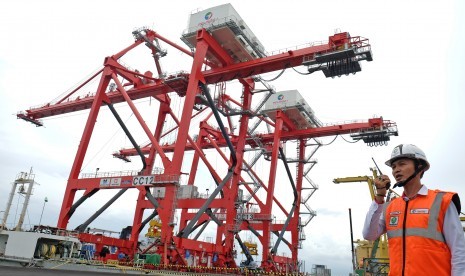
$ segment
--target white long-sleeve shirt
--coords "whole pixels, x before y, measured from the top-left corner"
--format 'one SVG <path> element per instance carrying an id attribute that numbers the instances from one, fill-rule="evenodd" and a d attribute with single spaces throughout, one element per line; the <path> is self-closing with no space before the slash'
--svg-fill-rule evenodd
<path id="1" fill-rule="evenodd" d="M 465 240 L 464 231 L 460 221 L 457 216 L 457 209 L 453 203 L 449 205 L 449 206 L 446 212 L 443 225 L 443 232 L 445 240 L 451 252 L 451 260 L 452 276 L 465 276 Z M 363 231 L 363 237 L 367 240 L 374 240 L 386 232 L 385 216 L 383 214 L 383 204 L 379 204 L 375 201 L 373 201 L 366 216 Z M 428 189 L 424 184 L 417 194 L 422 195 L 428 195 Z"/>

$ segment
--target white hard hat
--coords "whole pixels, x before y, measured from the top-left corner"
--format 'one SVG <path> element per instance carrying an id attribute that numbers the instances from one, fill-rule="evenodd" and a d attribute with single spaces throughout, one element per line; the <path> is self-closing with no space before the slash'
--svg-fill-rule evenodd
<path id="1" fill-rule="evenodd" d="M 406 158 L 420 160 L 424 161 L 426 168 L 423 170 L 425 171 L 429 169 L 430 165 L 427 159 L 425 154 L 421 149 L 416 146 L 412 144 L 400 144 L 394 148 L 391 154 L 391 158 L 387 161 L 385 163 L 386 165 L 391 167 L 392 163 L 396 160 L 402 158 Z"/>

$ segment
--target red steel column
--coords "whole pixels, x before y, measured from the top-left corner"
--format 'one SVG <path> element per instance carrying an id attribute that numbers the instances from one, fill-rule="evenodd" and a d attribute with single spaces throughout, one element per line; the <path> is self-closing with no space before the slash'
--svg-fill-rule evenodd
<path id="1" fill-rule="evenodd" d="M 112 70 L 108 67 L 105 67 L 102 74 L 95 99 L 93 102 L 83 133 L 76 155 L 69 177 L 62 204 L 57 225 L 58 228 L 66 228 L 70 218 L 69 212 L 72 206 L 76 192 L 79 188 L 72 185 L 73 180 L 78 179 L 87 150 L 101 105 L 104 99 L 107 99 L 105 92 L 108 85 L 111 79 Z"/>
<path id="2" fill-rule="evenodd" d="M 200 158 L 200 154 L 204 154 L 195 150 L 192 162 L 187 185 L 194 185 L 195 178 L 197 173 L 198 166 Z M 179 229 L 183 229 L 187 226 L 187 221 L 186 217 L 188 213 L 188 208 L 183 208 L 181 212 L 181 214 L 179 224 Z M 201 147 L 201 140 L 203 139 L 204 131 L 201 129 L 199 133 L 198 139 L 196 143 L 199 148 Z"/>
<path id="3" fill-rule="evenodd" d="M 164 102 L 160 102 L 160 107 L 157 121 L 156 128 L 154 132 L 154 139 L 158 142 L 159 142 L 161 137 L 163 128 L 167 113 L 169 113 L 170 108 L 168 103 Z M 150 148 L 149 155 L 146 160 L 147 162 L 146 174 L 151 174 L 155 161 L 157 154 L 156 156 L 157 151 L 155 146 L 151 145 L 150 144 Z M 168 98 L 167 94 L 165 98 Z"/>
<path id="4" fill-rule="evenodd" d="M 281 145 L 280 140 L 283 125 L 283 121 L 280 115 L 282 111 L 277 111 L 276 121 L 275 128 L 273 143 L 272 148 L 272 152 L 270 168 L 270 173 L 269 177 L 267 194 L 266 199 L 264 210 L 261 212 L 267 214 L 272 214 L 272 209 L 276 176 L 277 164 L 278 163 L 279 149 Z M 263 238 L 262 243 L 263 247 L 262 260 L 262 266 L 269 266 L 272 264 L 268 262 L 270 257 L 270 245 L 271 225 L 272 221 L 263 221 Z"/>
<path id="5" fill-rule="evenodd" d="M 204 41 L 200 40 L 197 44 L 190 76 L 185 98 L 181 119 L 179 123 L 178 135 L 171 164 L 167 167 L 165 167 L 165 174 L 180 175 L 181 171 L 182 163 L 185 152 L 195 99 L 199 89 L 198 87 L 199 81 L 204 81 L 201 69 L 208 49 L 208 45 Z M 175 226 L 170 224 L 170 218 L 175 198 L 168 196 L 173 195 L 175 187 L 171 186 L 166 186 L 166 196 L 164 201 L 166 208 L 161 209 L 159 213 L 162 222 L 162 226 L 163 258 L 163 264 L 169 264 L 168 255 L 168 247 L 170 246 L 173 235 L 173 227 Z"/>
<path id="6" fill-rule="evenodd" d="M 133 243 L 133 253 L 136 254 L 137 252 L 138 240 L 139 234 L 138 230 L 140 227 L 142 223 L 143 216 L 145 208 L 143 207 L 145 200 L 146 192 L 144 187 L 138 187 L 137 189 L 139 193 L 138 195 L 136 207 L 133 220 L 133 224 L 132 228 L 130 241 L 134 242 Z"/>
<path id="7" fill-rule="evenodd" d="M 303 177 L 305 166 L 305 162 L 299 162 L 297 166 L 298 166 L 298 172 L 296 178 L 297 200 L 296 207 L 294 211 L 293 217 L 290 224 L 288 228 L 291 230 L 291 236 L 292 243 L 291 241 L 292 248 L 290 248 L 291 252 L 292 260 L 294 265 L 297 265 L 298 259 L 299 230 L 300 228 L 299 221 L 300 223 L 300 214 L 301 198 L 303 183 Z M 305 159 L 306 139 L 300 139 L 298 145 L 299 149 L 299 153 L 298 160 L 302 161 Z"/>
<path id="8" fill-rule="evenodd" d="M 237 210 L 235 206 L 235 201 L 238 194 L 239 182 L 241 178 L 241 172 L 243 161 L 245 144 L 248 133 L 249 114 L 243 114 L 240 119 L 239 133 L 236 146 L 236 154 L 237 162 L 236 169 L 233 176 L 231 188 L 229 194 L 225 195 L 228 202 L 226 225 L 234 225 L 237 213 Z M 244 86 L 243 99 L 243 110 L 251 110 L 252 95 L 251 91 L 254 89 L 254 83 L 252 79 L 242 80 Z M 233 251 L 235 233 L 225 230 L 225 241 L 224 252 L 228 253 Z M 235 262 L 232 255 L 230 260 L 227 261 Z M 221 228 L 226 229 L 226 227 Z"/>
<path id="9" fill-rule="evenodd" d="M 198 89 L 199 81 L 204 81 L 201 69 L 209 46 L 203 41 L 198 41 L 197 44 L 190 76 L 187 89 L 182 113 L 179 126 L 178 135 L 171 165 L 168 169 L 170 174 L 179 174 L 181 167 L 187 142 L 187 138 L 196 95 L 198 94 Z"/>

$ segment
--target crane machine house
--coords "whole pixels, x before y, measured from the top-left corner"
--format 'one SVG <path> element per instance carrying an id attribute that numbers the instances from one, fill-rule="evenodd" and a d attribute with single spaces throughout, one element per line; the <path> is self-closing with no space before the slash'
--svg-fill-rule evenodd
<path id="1" fill-rule="evenodd" d="M 241 62 L 263 57 L 265 56 L 265 51 L 263 46 L 250 29 L 235 10 L 232 5 L 228 3 L 191 14 L 189 19 L 188 28 L 182 36 L 181 40 L 191 48 L 196 47 L 196 34 L 199 29 L 204 28 L 214 37 L 236 62 Z M 214 63 L 219 61 L 213 55 L 207 54 L 208 59 Z"/>
<path id="2" fill-rule="evenodd" d="M 315 115 L 314 112 L 302 96 L 297 90 L 288 90 L 286 91 L 282 91 L 271 95 L 265 104 L 264 110 L 261 112 L 264 114 L 274 121 L 275 121 L 276 117 L 276 110 L 282 110 L 291 121 L 295 124 L 298 129 L 303 129 L 319 127 L 323 125 Z"/>
<path id="3" fill-rule="evenodd" d="M 235 10 L 232 5 L 228 3 L 191 14 L 189 19 L 188 28 L 184 33 L 181 39 L 191 48 L 195 48 L 197 30 L 204 28 L 209 31 L 212 35 L 231 56 L 237 62 L 241 62 L 251 60 L 257 58 L 265 57 L 265 50 L 263 46 L 244 21 Z M 276 110 L 281 109 L 296 125 L 299 129 L 303 129 L 311 127 L 320 127 L 321 123 L 315 116 L 313 111 L 297 90 L 290 90 L 277 93 L 273 95 L 268 99 L 262 112 L 275 121 Z M 215 57 L 207 55 L 209 59 L 218 62 Z"/>

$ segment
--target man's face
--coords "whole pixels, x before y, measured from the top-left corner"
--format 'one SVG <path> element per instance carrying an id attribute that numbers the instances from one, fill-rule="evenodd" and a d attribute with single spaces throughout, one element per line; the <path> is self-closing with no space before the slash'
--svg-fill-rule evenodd
<path id="1" fill-rule="evenodd" d="M 415 171 L 415 162 L 411 159 L 406 158 L 402 158 L 395 161 L 391 164 L 392 172 L 392 174 L 397 182 L 405 180 L 412 175 Z"/>

